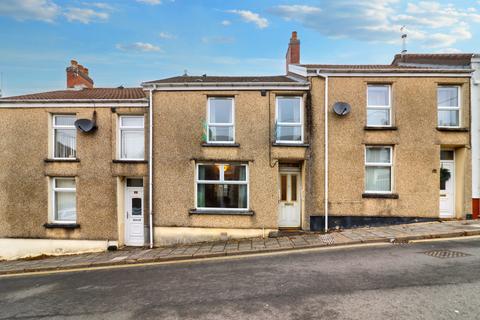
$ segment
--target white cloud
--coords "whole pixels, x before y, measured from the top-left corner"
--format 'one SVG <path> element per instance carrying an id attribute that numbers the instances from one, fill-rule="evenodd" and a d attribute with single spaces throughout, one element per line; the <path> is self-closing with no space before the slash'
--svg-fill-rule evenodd
<path id="1" fill-rule="evenodd" d="M 177 37 L 176 35 L 166 32 L 160 32 L 158 35 L 161 39 L 172 40 L 172 39 L 176 39 Z"/>
<path id="2" fill-rule="evenodd" d="M 201 38 L 201 42 L 205 44 L 230 44 L 235 42 L 235 38 L 231 37 L 219 36 L 212 36 L 208 37 L 203 37 Z"/>
<path id="3" fill-rule="evenodd" d="M 126 44 L 118 44 L 117 43 L 116 48 L 123 51 L 144 52 L 159 52 L 161 51 L 160 47 L 157 46 L 150 43 L 138 42 L 134 42 L 136 43 Z"/>
<path id="4" fill-rule="evenodd" d="M 109 10 L 113 10 L 114 8 L 110 5 L 106 3 L 100 2 L 94 2 L 92 3 L 86 2 L 81 3 L 86 6 L 90 6 L 95 7 L 101 9 Z"/>
<path id="5" fill-rule="evenodd" d="M 162 0 L 135 0 L 138 2 L 147 4 L 152 5 L 160 5 L 162 2 Z"/>
<path id="6" fill-rule="evenodd" d="M 231 25 L 231 21 L 227 20 L 224 20 L 220 23 L 224 26 L 228 26 Z"/>
<path id="7" fill-rule="evenodd" d="M 400 27 L 407 25 L 408 41 L 414 41 L 418 46 L 428 48 L 446 48 L 451 49 L 457 42 L 472 39 L 472 34 L 470 30 L 473 24 L 480 23 L 480 15 L 476 9 L 469 7 L 462 8 L 457 5 L 440 3 L 436 1 L 422 1 L 405 3 L 399 0 L 371 0 L 367 1 L 351 0 L 341 0 L 331 1 L 323 0 L 317 6 L 305 5 L 279 5 L 271 8 L 270 12 L 287 20 L 297 22 L 308 28 L 315 30 L 328 37 L 335 38 L 348 38 L 362 41 L 400 44 Z"/>
<path id="8" fill-rule="evenodd" d="M 105 21 L 109 19 L 109 14 L 105 12 L 98 12 L 92 9 L 86 8 L 68 8 L 64 14 L 68 21 L 72 22 L 76 21 L 82 23 L 87 24 L 93 21 L 101 21 L 101 20 Z"/>
<path id="9" fill-rule="evenodd" d="M 258 14 L 248 10 L 227 10 L 227 12 L 236 14 L 240 16 L 245 22 L 252 23 L 256 24 L 258 28 L 262 29 L 268 27 L 269 23 L 267 19 L 262 17 Z"/>
<path id="10" fill-rule="evenodd" d="M 37 20 L 47 22 L 53 22 L 60 13 L 61 12 L 61 8 L 51 0 L 1 0 L 0 3 L 0 15 L 8 16 L 12 17 L 17 20 L 21 21 L 28 20 Z"/>

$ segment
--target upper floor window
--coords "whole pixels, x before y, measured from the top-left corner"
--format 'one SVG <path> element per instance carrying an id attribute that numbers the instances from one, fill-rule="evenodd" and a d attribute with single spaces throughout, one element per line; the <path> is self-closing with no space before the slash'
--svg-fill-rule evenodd
<path id="1" fill-rule="evenodd" d="M 64 223 L 75 223 L 77 218 L 76 213 L 76 182 L 74 177 L 62 177 L 60 178 L 52 178 L 52 189 L 53 201 L 52 205 L 53 211 L 53 222 Z"/>
<path id="2" fill-rule="evenodd" d="M 437 95 L 438 117 L 438 127 L 460 127 L 460 95 L 459 97 L 460 88 L 457 86 L 439 86 L 437 89 Z"/>
<path id="3" fill-rule="evenodd" d="M 388 85 L 368 85 L 367 94 L 367 126 L 377 127 L 386 126 L 391 126 L 391 87 Z"/>
<path id="4" fill-rule="evenodd" d="M 392 147 L 386 146 L 372 146 L 370 147 L 366 147 L 365 160 L 365 191 L 372 193 L 388 193 L 392 192 Z"/>
<path id="5" fill-rule="evenodd" d="M 235 126 L 234 123 L 234 99 L 227 97 L 212 97 L 208 99 L 207 122 L 208 132 L 207 143 L 234 143 Z"/>
<path id="6" fill-rule="evenodd" d="M 76 158 L 76 129 L 74 123 L 76 120 L 76 115 L 53 115 L 53 158 L 58 159 L 67 159 Z"/>
<path id="7" fill-rule="evenodd" d="M 119 116 L 119 141 L 120 139 L 119 147 L 120 159 L 125 160 L 144 160 L 144 150 L 145 146 L 144 137 L 144 116 Z"/>
<path id="8" fill-rule="evenodd" d="M 276 97 L 276 143 L 303 143 L 303 105 L 301 97 Z"/>

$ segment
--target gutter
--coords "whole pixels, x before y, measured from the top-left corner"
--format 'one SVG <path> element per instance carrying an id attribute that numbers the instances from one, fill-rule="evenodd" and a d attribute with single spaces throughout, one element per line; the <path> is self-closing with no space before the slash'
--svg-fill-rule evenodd
<path id="1" fill-rule="evenodd" d="M 324 213 L 325 217 L 324 226 L 324 231 L 328 233 L 328 214 L 329 214 L 328 210 L 329 188 L 328 190 L 329 184 L 329 159 L 328 154 L 329 146 L 328 115 L 328 84 L 329 76 L 325 74 L 321 74 L 318 69 L 316 75 L 320 77 L 324 78 L 325 82 L 324 83 Z"/>
<path id="2" fill-rule="evenodd" d="M 149 157 L 148 161 L 149 169 L 149 177 L 148 181 L 149 187 L 149 201 L 148 205 L 149 215 L 149 232 L 150 248 L 153 248 L 154 243 L 153 238 L 153 101 L 152 97 L 153 97 L 152 93 L 153 89 L 149 90 Z"/>

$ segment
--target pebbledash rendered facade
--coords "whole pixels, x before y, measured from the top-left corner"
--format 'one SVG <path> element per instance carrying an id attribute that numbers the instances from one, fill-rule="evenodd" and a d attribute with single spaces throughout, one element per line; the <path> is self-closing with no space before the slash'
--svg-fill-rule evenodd
<path id="1" fill-rule="evenodd" d="M 293 32 L 286 56 L 286 75 L 241 77 L 181 76 L 142 83 L 142 88 L 94 88 L 87 69 L 73 61 L 66 74 L 71 89 L 0 99 L 0 146 L 3 151 L 0 160 L 0 241 L 3 250 L 12 245 L 45 253 L 95 250 L 124 245 L 152 246 L 218 239 L 263 236 L 280 229 L 318 230 L 330 227 L 404 219 L 461 219 L 472 213 L 471 108 L 471 67 L 438 64 L 408 65 L 395 60 L 391 65 L 300 65 L 300 42 Z M 83 133 L 77 119 L 86 119 L 94 128 Z"/>

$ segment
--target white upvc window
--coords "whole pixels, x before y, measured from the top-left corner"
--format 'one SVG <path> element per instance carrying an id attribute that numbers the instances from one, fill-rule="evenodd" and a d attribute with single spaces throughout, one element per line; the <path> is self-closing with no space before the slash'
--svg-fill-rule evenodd
<path id="1" fill-rule="evenodd" d="M 437 95 L 438 117 L 438 127 L 460 127 L 460 114 L 461 116 L 460 107 L 460 86 L 439 86 L 437 89 Z"/>
<path id="2" fill-rule="evenodd" d="M 52 222 L 57 223 L 76 223 L 77 218 L 76 209 L 76 182 L 74 177 L 56 177 L 51 179 L 52 206 Z"/>
<path id="3" fill-rule="evenodd" d="M 304 139 L 304 122 L 303 101 L 302 97 L 296 96 L 278 96 L 276 99 L 276 143 L 303 143 Z"/>
<path id="4" fill-rule="evenodd" d="M 74 124 L 76 120 L 76 115 L 53 115 L 52 120 L 52 136 L 53 146 L 52 150 L 53 152 L 52 157 L 55 159 L 76 159 L 76 128 Z"/>
<path id="5" fill-rule="evenodd" d="M 392 125 L 391 98 L 391 85 L 367 85 L 367 127 L 388 127 Z"/>
<path id="6" fill-rule="evenodd" d="M 393 188 L 393 167 L 392 169 L 393 161 L 393 148 L 389 146 L 367 146 L 365 150 L 365 193 L 391 193 Z"/>
<path id="7" fill-rule="evenodd" d="M 124 160 L 144 160 L 145 156 L 145 145 L 144 122 L 144 116 L 130 115 L 119 116 L 119 131 L 118 135 L 119 139 L 119 159 Z"/>
<path id="8" fill-rule="evenodd" d="M 248 210 L 249 206 L 248 175 L 248 166 L 245 164 L 225 164 L 199 163 L 196 167 L 196 208 L 199 210 L 239 211 L 243 211 Z"/>
<path id="9" fill-rule="evenodd" d="M 234 98 L 230 97 L 209 97 L 207 104 L 207 143 L 235 143 L 235 115 Z"/>

